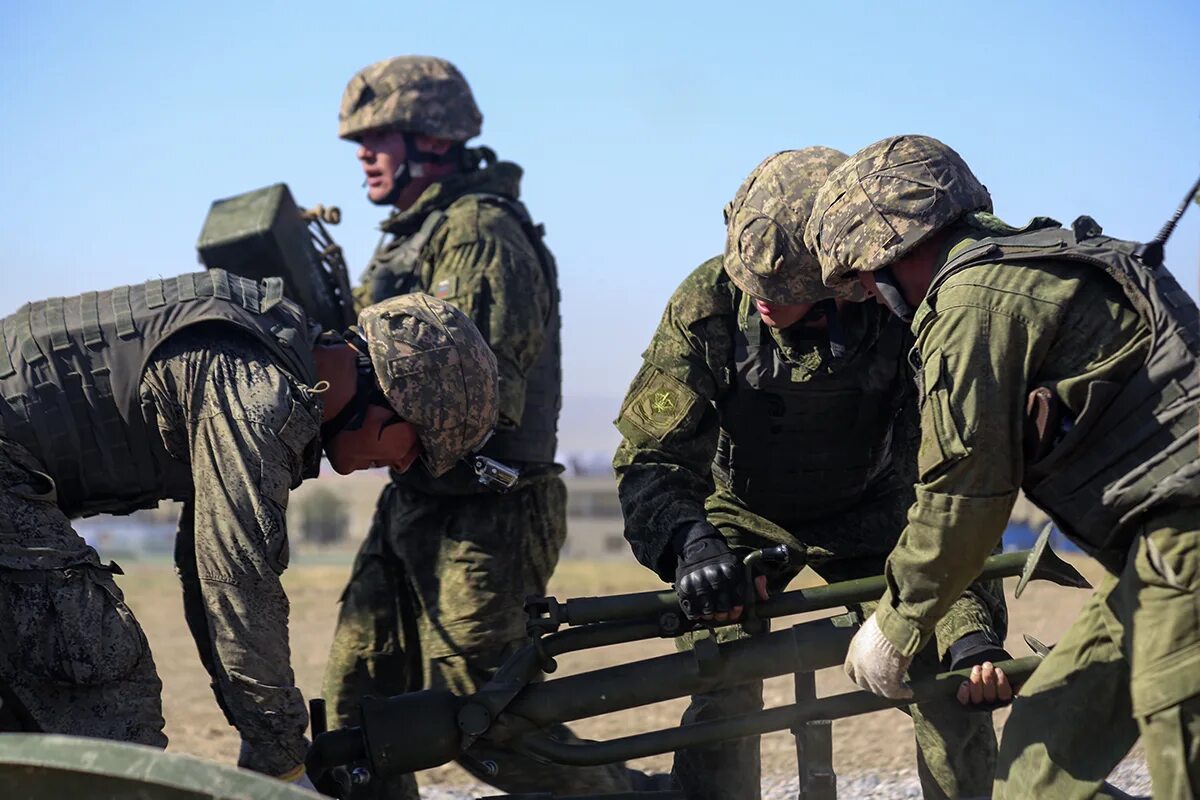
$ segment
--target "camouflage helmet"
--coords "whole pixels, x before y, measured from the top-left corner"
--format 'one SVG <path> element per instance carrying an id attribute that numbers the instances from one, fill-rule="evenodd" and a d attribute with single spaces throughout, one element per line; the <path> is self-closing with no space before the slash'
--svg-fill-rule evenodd
<path id="1" fill-rule="evenodd" d="M 818 193 L 804 236 L 805 244 L 819 259 L 825 284 L 832 287 L 854 281 L 854 273 L 878 270 L 890 265 L 937 232 L 970 212 L 993 210 L 989 192 L 954 150 L 934 138 L 917 135 L 904 135 L 885 139 L 865 147 L 836 169 Z"/>
<path id="2" fill-rule="evenodd" d="M 369 354 L 380 386 L 394 410 L 417 430 L 423 448 L 422 459 L 435 478 L 447 472 L 463 457 L 477 450 L 486 441 L 498 419 L 498 375 L 496 358 L 470 319 L 450 304 L 423 294 L 411 294 L 391 298 L 366 308 L 359 314 L 359 326 L 368 344 Z"/>
<path id="3" fill-rule="evenodd" d="M 389 128 L 460 142 L 480 135 L 482 118 L 466 80 L 455 66 L 446 60 L 427 56 L 401 56 L 371 64 L 355 74 L 346 87 L 339 111 L 339 138 L 355 140 L 370 130 Z"/>
<path id="4" fill-rule="evenodd" d="M 726 211 L 727 235 L 724 256 L 724 268 L 735 285 L 750 296 L 779 304 L 815 303 L 838 294 L 823 285 L 818 260 L 804 247 L 803 234 L 817 191 L 832 171 L 847 158 L 845 154 L 826 146 L 779 152 L 762 161 L 744 181 Z"/>

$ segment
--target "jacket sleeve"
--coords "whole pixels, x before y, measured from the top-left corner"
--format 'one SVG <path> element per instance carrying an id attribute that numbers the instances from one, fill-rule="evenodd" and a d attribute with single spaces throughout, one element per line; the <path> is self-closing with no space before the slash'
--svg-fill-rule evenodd
<path id="1" fill-rule="evenodd" d="M 877 611 L 880 627 L 891 643 L 910 656 L 919 649 L 954 602 L 973 581 L 1003 535 L 1023 472 L 1022 431 L 1026 390 L 1041 338 L 1028 319 L 993 311 L 969 302 L 956 303 L 946 291 L 936 313 L 928 316 L 918 334 L 921 438 L 917 461 L 916 495 L 905 529 L 887 562 L 885 573 L 888 588 Z"/>
<path id="2" fill-rule="evenodd" d="M 613 460 L 625 525 L 625 536 L 638 560 L 668 582 L 674 581 L 676 558 L 669 545 L 673 532 L 685 523 L 705 520 L 704 502 L 714 488 L 711 467 L 717 446 L 720 420 L 713 402 L 728 388 L 725 373 L 731 352 L 726 318 L 696 312 L 695 297 L 688 297 L 689 282 L 685 282 L 670 302 L 626 396 L 615 423 L 622 437 Z"/>
<path id="3" fill-rule="evenodd" d="M 207 631 L 192 625 L 198 638 L 207 632 L 208 642 L 198 642 L 202 656 L 207 651 L 211 663 L 206 664 L 227 715 L 238 730 L 243 743 L 239 765 L 269 775 L 283 775 L 303 762 L 306 751 L 306 709 L 291 668 L 288 632 L 289 605 L 280 578 L 289 558 L 285 512 L 290 489 L 299 482 L 303 450 L 319 432 L 319 412 L 302 402 L 299 392 L 258 346 L 248 341 L 233 341 L 186 351 L 164 363 L 181 394 L 194 484 L 193 514 L 195 579 Z"/>
<path id="4" fill-rule="evenodd" d="M 471 318 L 497 357 L 500 394 L 500 428 L 513 428 L 521 424 L 525 401 L 527 376 L 544 347 L 557 289 L 548 277 L 537 252 L 518 221 L 506 210 L 477 202 L 461 212 L 452 207 L 445 225 L 444 237 L 434 249 L 426 283 L 431 294 L 456 305 Z"/>

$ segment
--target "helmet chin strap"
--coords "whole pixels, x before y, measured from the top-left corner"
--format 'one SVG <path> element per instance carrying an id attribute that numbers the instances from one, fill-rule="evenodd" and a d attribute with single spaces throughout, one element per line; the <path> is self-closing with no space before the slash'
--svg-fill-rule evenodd
<path id="1" fill-rule="evenodd" d="M 823 317 L 826 322 L 826 328 L 832 357 L 836 359 L 845 358 L 847 350 L 844 331 L 839 314 L 836 300 L 832 298 L 827 298 L 814 304 L 801 320 L 801 323 L 814 322 Z"/>
<path id="2" fill-rule="evenodd" d="M 906 323 L 911 322 L 915 313 L 915 309 L 904 297 L 903 290 L 890 267 L 885 267 L 873 272 L 876 284 L 876 292 L 892 313 Z"/>
<path id="3" fill-rule="evenodd" d="M 439 163 L 445 160 L 445 156 L 434 153 L 425 153 L 418 150 L 415 139 L 415 135 L 410 132 L 403 132 L 402 137 L 405 147 L 407 160 L 398 167 L 392 177 L 393 185 L 390 191 L 384 197 L 370 201 L 377 206 L 395 205 L 401 194 L 415 179 L 425 177 L 424 164 Z"/>
<path id="4" fill-rule="evenodd" d="M 387 397 L 379 387 L 372 362 L 367 354 L 367 342 L 353 329 L 343 334 L 343 338 L 355 352 L 356 384 L 354 392 L 345 405 L 333 418 L 321 424 L 320 431 L 322 444 L 326 445 L 341 432 L 359 430 L 364 424 L 368 410 L 374 404 L 394 411 Z M 399 420 L 397 414 L 396 419 L 390 420 L 383 428 Z"/>

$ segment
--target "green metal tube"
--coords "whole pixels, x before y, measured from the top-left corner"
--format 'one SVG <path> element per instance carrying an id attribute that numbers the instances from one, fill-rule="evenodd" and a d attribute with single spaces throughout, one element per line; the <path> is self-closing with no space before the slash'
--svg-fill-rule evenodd
<path id="1" fill-rule="evenodd" d="M 721 644 L 707 666 L 702 668 L 700 651 L 678 653 L 582 673 L 527 687 L 509 703 L 505 711 L 540 726 L 583 718 L 794 672 L 813 671 L 842 663 L 855 629 L 836 626 L 828 620 L 818 620 L 762 636 Z"/>
<path id="2" fill-rule="evenodd" d="M 757 616 L 768 618 L 857 604 L 879 599 L 886 587 L 884 576 L 873 576 L 805 589 L 784 592 L 756 605 Z M 681 614 L 675 591 L 658 591 L 599 597 L 570 598 L 562 604 L 565 621 L 572 626 L 601 622 L 659 616 L 665 613 Z M 1052 581 L 1061 585 L 1087 587 L 1087 583 L 1077 571 L 1047 548 L 1041 555 L 1032 574 L 1034 578 Z M 991 556 L 985 563 L 980 575 L 981 580 L 1021 576 L 1032 550 L 1023 550 Z"/>
<path id="3" fill-rule="evenodd" d="M 601 742 L 565 743 L 536 734 L 525 735 L 519 745 L 532 754 L 562 765 L 585 766 L 605 764 L 670 752 L 686 747 L 704 746 L 731 739 L 788 729 L 807 720 L 837 719 L 923 702 L 951 699 L 959 686 L 970 674 L 969 668 L 942 674 L 913 686 L 914 699 L 893 700 L 862 691 L 851 692 L 737 716 L 644 733 Z M 1023 684 L 1041 661 L 1037 655 L 999 663 L 1015 689 Z"/>

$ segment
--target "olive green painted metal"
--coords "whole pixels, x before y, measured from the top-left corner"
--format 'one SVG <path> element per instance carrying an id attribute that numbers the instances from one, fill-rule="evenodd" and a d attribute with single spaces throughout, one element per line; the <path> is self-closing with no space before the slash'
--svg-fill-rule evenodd
<path id="1" fill-rule="evenodd" d="M 1047 522 L 1043 527 L 1030 553 L 1026 567 L 1022 572 L 1014 592 L 1014 598 L 1019 599 L 1030 581 L 1034 576 L 1034 567 L 1043 560 L 1044 554 L 1049 548 L 1049 543 L 1054 527 L 1052 522 Z M 1056 556 L 1050 551 L 1052 555 Z"/>
<path id="2" fill-rule="evenodd" d="M 480 691 L 463 698 L 444 692 L 415 693 L 364 702 L 364 729 L 333 730 L 316 738 L 308 760 L 310 774 L 319 774 L 334 766 L 367 760 L 373 771 L 383 775 L 431 767 L 460 757 L 477 739 L 513 743 L 536 755 L 564 764 L 601 764 L 769 731 L 791 728 L 806 737 L 813 726 L 810 749 L 822 750 L 818 728 L 807 723 L 905 705 L 860 692 L 819 699 L 803 691 L 797 704 L 735 718 L 634 735 L 606 742 L 571 744 L 546 740 L 537 731 L 547 726 L 785 674 L 803 675 L 842 663 L 855 629 L 840 616 L 806 622 L 760 636 L 723 643 L 701 638 L 693 650 L 632 662 L 542 682 L 537 679 L 556 668 L 554 657 L 563 653 L 656 637 L 669 637 L 696 625 L 683 618 L 674 592 L 656 592 L 608 597 L 571 599 L 561 603 L 552 598 L 532 598 L 529 603 L 531 643 L 515 653 Z M 750 606 L 746 613 L 765 618 L 858 604 L 879 598 L 885 587 L 882 575 L 781 594 Z M 1026 576 L 1067 586 L 1088 587 L 1087 580 L 1045 546 L 1036 552 L 1024 551 L 992 556 L 981 573 L 987 578 Z M 945 674 L 915 688 L 919 698 L 951 697 L 963 675 Z M 1005 663 L 1011 680 L 1022 682 L 1036 664 L 1036 658 Z M 812 788 L 833 786 L 832 769 L 827 776 L 813 775 Z"/>
<path id="3" fill-rule="evenodd" d="M 1052 648 L 1029 634 L 1024 634 L 1023 639 L 1035 654 L 1043 658 L 1049 655 Z"/>
<path id="4" fill-rule="evenodd" d="M 662 753 L 685 747 L 699 746 L 729 739 L 787 729 L 807 720 L 833 720 L 911 704 L 914 700 L 891 700 L 861 690 L 764 710 L 750 714 L 643 733 L 602 742 L 564 743 L 534 733 L 521 738 L 521 745 L 534 754 L 560 764 L 579 765 L 601 764 Z M 962 681 L 969 677 L 970 669 L 944 673 L 913 686 L 915 700 L 922 702 L 944 699 L 950 703 Z M 1041 660 L 1037 655 L 999 663 L 1014 686 L 1019 688 L 1028 678 Z"/>
<path id="5" fill-rule="evenodd" d="M 68 798 L 87 798 L 91 800 L 271 800 L 312 800 L 320 795 L 271 778 L 234 767 L 144 746 L 97 739 L 50 734 L 0 733 L 0 796 L 8 800 L 64 800 Z"/>
<path id="6" fill-rule="evenodd" d="M 201 260 L 208 269 L 219 267 L 237 275 L 257 279 L 276 276 L 284 279 L 286 295 L 300 305 L 311 318 L 326 330 L 343 330 L 355 321 L 348 274 L 341 249 L 333 240 L 325 226 L 340 221 L 340 210 L 321 206 L 305 212 L 297 206 L 286 184 L 280 183 L 213 202 L 196 245 Z"/>
<path id="7" fill-rule="evenodd" d="M 529 686 L 508 705 L 506 711 L 537 726 L 547 725 L 554 721 L 570 721 L 780 675 L 813 671 L 841 664 L 856 629 L 836 626 L 831 620 L 817 620 L 761 636 L 721 644 L 711 655 L 698 651 L 677 653 L 577 674 Z"/>
<path id="8" fill-rule="evenodd" d="M 598 597 L 573 598 L 562 602 L 549 598 L 531 600 L 529 605 L 541 612 L 546 624 L 584 625 L 604 621 L 624 620 L 679 613 L 678 599 L 674 591 L 660 591 Z M 757 616 L 767 618 L 856 604 L 878 599 L 886 587 L 884 576 L 874 576 L 812 588 L 785 592 L 755 605 Z M 1011 577 L 1028 574 L 1025 583 L 1032 579 L 1045 580 L 1068 587 L 1090 588 L 1090 584 L 1078 571 L 1043 544 L 1040 550 L 1015 551 L 994 556 L 986 560 L 980 579 Z"/>
<path id="9" fill-rule="evenodd" d="M 833 767 L 832 721 L 827 718 L 798 720 L 790 727 L 795 742 L 798 773 L 798 800 L 837 800 L 836 774 Z M 797 706 L 817 700 L 815 673 L 796 673 L 794 677 L 794 696 Z"/>

